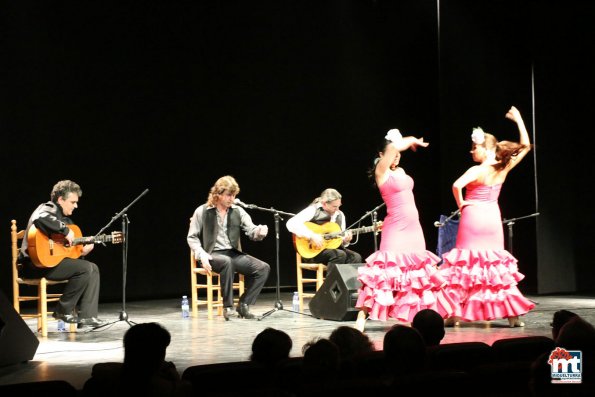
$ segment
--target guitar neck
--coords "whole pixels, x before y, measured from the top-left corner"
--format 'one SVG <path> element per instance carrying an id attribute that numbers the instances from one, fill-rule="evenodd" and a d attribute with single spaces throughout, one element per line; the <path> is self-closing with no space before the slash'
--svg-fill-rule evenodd
<path id="1" fill-rule="evenodd" d="M 351 231 L 353 233 L 365 233 L 374 231 L 378 229 L 378 226 L 365 226 L 367 227 L 362 227 L 354 229 L 350 229 L 349 231 Z"/>
<path id="2" fill-rule="evenodd" d="M 98 236 L 94 236 L 86 237 L 75 238 L 73 241 L 72 245 L 91 244 L 98 243 L 111 242 L 112 238 L 112 236 L 108 235 L 102 235 Z"/>
<path id="3" fill-rule="evenodd" d="M 346 232 L 350 232 L 353 234 L 362 233 L 366 233 L 378 230 L 378 225 L 375 225 L 371 226 L 367 226 L 354 229 L 350 229 L 338 232 L 325 234 L 324 237 L 327 239 L 331 238 L 335 238 L 343 236 Z"/>

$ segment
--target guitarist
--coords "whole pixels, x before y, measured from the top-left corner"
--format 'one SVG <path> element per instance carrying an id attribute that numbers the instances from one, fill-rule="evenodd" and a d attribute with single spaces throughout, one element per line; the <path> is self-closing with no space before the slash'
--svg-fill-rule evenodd
<path id="1" fill-rule="evenodd" d="M 309 239 L 313 247 L 320 248 L 324 246 L 324 241 L 322 235 L 316 233 L 308 228 L 304 223 L 311 222 L 320 225 L 330 222 L 337 223 L 342 231 L 346 229 L 346 222 L 344 213 L 339 209 L 342 204 L 342 196 L 336 189 L 328 188 L 307 207 L 286 222 L 288 230 L 296 236 Z M 334 269 L 336 264 L 351 263 L 362 263 L 362 258 L 360 254 L 346 248 L 352 239 L 352 235 L 349 231 L 344 234 L 342 245 L 335 249 L 324 249 L 317 255 L 312 258 L 303 258 L 303 262 L 308 263 L 323 263 L 327 265 L 327 275 Z"/>
<path id="2" fill-rule="evenodd" d="M 98 319 L 98 302 L 100 283 L 100 275 L 97 265 L 84 259 L 74 259 L 67 257 L 54 267 L 44 268 L 36 267 L 29 258 L 27 235 L 32 225 L 45 235 L 59 234 L 64 235 L 66 240 L 71 243 L 75 237 L 74 232 L 67 226 L 73 223 L 69 217 L 78 206 L 79 199 L 82 195 L 82 191 L 79 185 L 69 180 L 62 180 L 55 184 L 51 193 L 51 201 L 39 205 L 30 217 L 22 244 L 20 253 L 23 277 L 37 278 L 45 277 L 49 280 L 68 280 L 61 296 L 53 313 L 53 317 L 69 323 L 77 323 L 82 326 L 98 327 L 107 323 L 102 320 Z M 92 243 L 83 247 L 82 257 L 86 255 L 95 247 Z M 73 314 L 78 303 L 80 307 L 78 315 Z"/>

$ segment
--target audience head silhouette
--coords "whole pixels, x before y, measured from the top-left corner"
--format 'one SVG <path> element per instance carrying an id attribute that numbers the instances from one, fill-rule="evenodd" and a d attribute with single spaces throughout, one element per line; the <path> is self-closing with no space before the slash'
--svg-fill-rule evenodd
<path id="1" fill-rule="evenodd" d="M 388 365 L 395 371 L 402 372 L 412 372 L 424 369 L 426 364 L 426 347 L 422 336 L 416 329 L 399 324 L 391 327 L 384 336 L 383 349 Z"/>
<path id="2" fill-rule="evenodd" d="M 335 344 L 339 350 L 341 360 L 346 361 L 352 361 L 356 360 L 360 357 L 374 351 L 374 345 L 367 335 L 352 327 L 348 326 L 340 326 L 331 333 L 329 340 Z"/>
<path id="3" fill-rule="evenodd" d="M 340 357 L 339 348 L 330 340 L 321 338 L 317 340 L 311 341 L 305 344 L 302 349 L 303 354 L 302 367 L 303 373 L 309 380 L 313 382 L 321 380 L 331 380 L 338 374 L 340 367 Z"/>
<path id="4" fill-rule="evenodd" d="M 426 346 L 434 346 L 439 345 L 445 334 L 444 320 L 439 313 L 431 309 L 424 309 L 415 314 L 411 325 L 413 328 L 419 331 L 423 338 Z"/>
<path id="5" fill-rule="evenodd" d="M 272 366 L 283 360 L 288 358 L 292 347 L 292 341 L 289 335 L 283 331 L 272 328 L 269 327 L 260 332 L 253 341 L 252 348 L 251 360 L 267 366 Z"/>
<path id="6" fill-rule="evenodd" d="M 124 359 L 124 370 L 135 372 L 141 370 L 148 375 L 146 371 L 157 372 L 165 360 L 166 350 L 170 343 L 171 339 L 170 333 L 158 323 L 152 322 L 150 323 L 142 323 L 134 325 L 125 333 L 123 341 L 125 354 Z"/>
<path id="7" fill-rule="evenodd" d="M 568 350 L 582 350 L 584 355 L 585 352 L 595 352 L 595 327 L 580 316 L 576 315 L 567 321 L 561 328 L 557 338 L 555 341 L 557 346 L 562 347 Z"/>
<path id="8" fill-rule="evenodd" d="M 577 316 L 577 314 L 573 312 L 566 310 L 559 310 L 554 313 L 551 324 L 552 328 L 552 338 L 556 341 L 561 328 L 571 319 Z"/>
<path id="9" fill-rule="evenodd" d="M 82 396 L 101 396 L 110 395 L 115 397 L 124 395 L 163 396 L 171 396 L 178 392 L 183 393 L 190 389 L 180 383 L 180 377 L 174 363 L 165 361 L 166 350 L 170 343 L 171 339 L 170 333 L 157 322 L 135 324 L 125 333 L 123 341 L 124 349 L 124 363 L 98 363 L 93 366 L 92 375 L 84 384 Z"/>

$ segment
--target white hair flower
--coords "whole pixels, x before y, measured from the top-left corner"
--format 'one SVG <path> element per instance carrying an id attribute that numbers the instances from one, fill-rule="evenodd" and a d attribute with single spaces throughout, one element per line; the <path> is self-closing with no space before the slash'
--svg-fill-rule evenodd
<path id="1" fill-rule="evenodd" d="M 399 130 L 397 129 L 390 129 L 385 136 L 385 139 L 392 142 L 397 142 L 403 139 L 403 138 Z"/>
<path id="2" fill-rule="evenodd" d="M 485 132 L 480 128 L 482 127 L 478 127 L 474 128 L 471 136 L 472 142 L 479 145 L 483 144 L 485 141 Z"/>

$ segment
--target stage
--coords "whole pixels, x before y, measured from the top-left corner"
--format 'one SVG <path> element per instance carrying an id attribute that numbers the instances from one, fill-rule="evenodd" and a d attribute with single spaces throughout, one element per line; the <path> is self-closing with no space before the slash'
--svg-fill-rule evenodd
<path id="1" fill-rule="evenodd" d="M 317 319 L 307 314 L 298 314 L 291 311 L 291 292 L 283 292 L 280 297 L 285 310 L 275 311 L 259 321 L 234 318 L 227 323 L 221 316 L 208 321 L 204 307 L 200 309 L 198 317 L 182 318 L 178 299 L 126 302 L 126 311 L 131 322 L 158 322 L 169 330 L 173 339 L 167 351 L 167 360 L 173 361 L 181 374 L 189 366 L 212 363 L 249 360 L 252 341 L 257 334 L 267 327 L 280 329 L 288 333 L 294 342 L 291 356 L 301 356 L 302 345 L 316 338 L 327 337 L 334 328 L 343 325 L 354 325 L 353 321 L 340 322 Z M 45 380 L 65 380 L 80 390 L 89 377 L 94 363 L 123 360 L 122 338 L 129 326 L 127 322 L 119 321 L 103 328 L 92 331 L 71 333 L 57 331 L 57 322 L 52 320 L 49 324 L 50 330 L 48 338 L 41 338 L 34 359 L 28 362 L 0 367 L 0 385 Z M 526 325 L 522 328 L 509 328 L 507 320 L 499 320 L 488 323 L 463 323 L 458 327 L 448 328 L 443 343 L 470 341 L 480 341 L 490 344 L 499 339 L 535 335 L 551 336 L 550 322 L 554 312 L 561 309 L 572 310 L 593 324 L 595 320 L 595 296 L 557 295 L 553 296 L 527 296 L 537 303 L 535 309 L 522 318 Z M 396 321 L 382 322 L 368 321 L 366 331 L 378 350 L 382 348 L 384 334 Z M 263 293 L 252 311 L 260 315 L 274 308 L 277 299 L 275 291 Z M 100 304 L 100 318 L 107 320 L 117 320 L 122 309 L 122 303 Z M 34 330 L 36 324 L 35 320 L 26 320 L 29 327 Z"/>

